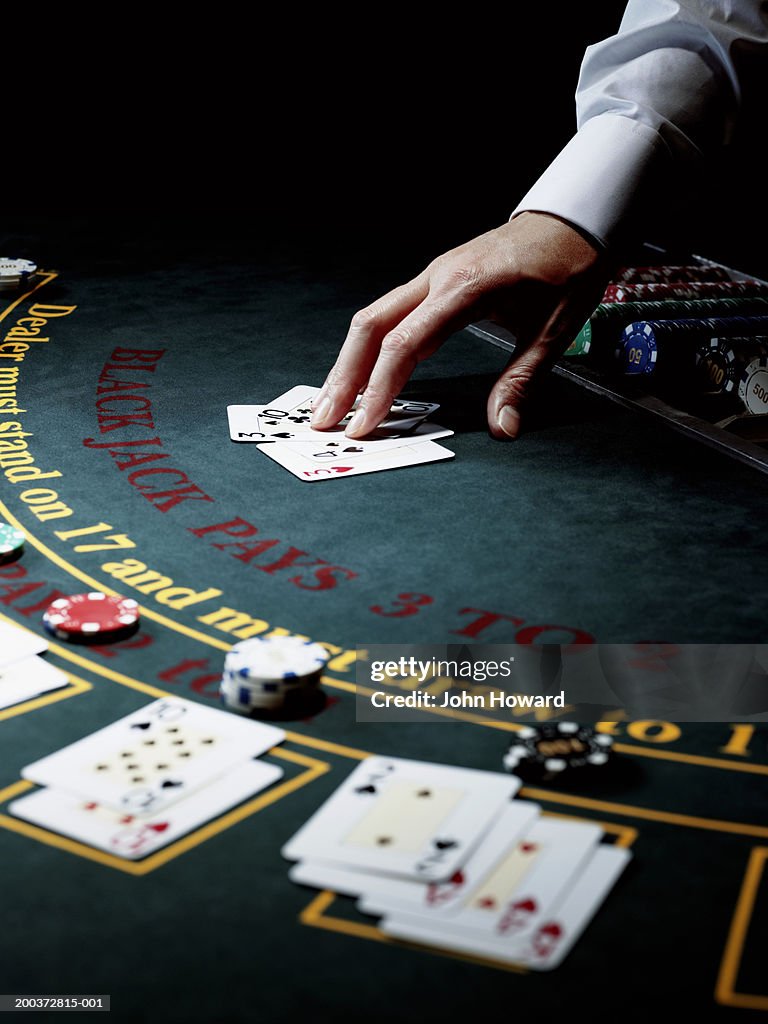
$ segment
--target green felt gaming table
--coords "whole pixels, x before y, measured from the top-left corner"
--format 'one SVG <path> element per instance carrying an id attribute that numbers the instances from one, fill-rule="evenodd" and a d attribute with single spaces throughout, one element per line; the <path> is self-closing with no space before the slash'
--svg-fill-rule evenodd
<path id="1" fill-rule="evenodd" d="M 586 791 L 554 784 L 522 790 L 552 814 L 594 820 L 635 854 L 628 870 L 563 966 L 540 974 L 389 942 L 351 900 L 291 884 L 279 849 L 364 755 L 375 752 L 499 771 L 513 725 L 468 712 L 461 719 L 362 724 L 355 721 L 355 650 L 371 643 L 753 643 L 765 641 L 766 477 L 553 377 L 543 389 L 523 435 L 512 445 L 491 440 L 484 422 L 485 394 L 507 357 L 475 335 L 461 331 L 416 372 L 406 394 L 442 404 L 438 420 L 454 429 L 451 461 L 349 478 L 302 483 L 253 447 L 229 442 L 226 405 L 267 402 L 296 384 L 321 384 L 354 311 L 385 284 L 358 264 L 303 263 L 283 252 L 266 259 L 207 253 L 88 261 L 60 249 L 32 292 L 5 297 L 0 309 L 0 517 L 28 535 L 22 559 L 0 567 L 0 619 L 42 633 L 41 615 L 55 596 L 99 589 L 136 597 L 143 608 L 140 632 L 110 647 L 51 642 L 46 658 L 69 675 L 68 687 L 0 713 L 0 993 L 109 993 L 112 1019 L 123 1021 L 461 1021 L 502 1010 L 520 1019 L 647 1019 L 649 1013 L 684 1012 L 692 1019 L 753 1020 L 768 1007 L 768 819 L 766 726 L 731 722 L 702 725 L 618 720 L 610 726 L 623 771 L 606 773 Z M 330 651 L 321 705 L 285 722 L 287 741 L 267 756 L 285 770 L 282 781 L 234 811 L 141 861 L 128 862 L 15 819 L 6 806 L 30 788 L 21 767 L 166 693 L 216 706 L 224 654 L 238 639 L 283 631 L 321 641 Z"/>

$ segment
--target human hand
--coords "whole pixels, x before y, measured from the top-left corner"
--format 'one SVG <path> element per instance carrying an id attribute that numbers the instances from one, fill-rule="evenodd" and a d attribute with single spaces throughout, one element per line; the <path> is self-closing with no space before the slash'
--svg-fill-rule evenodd
<path id="1" fill-rule="evenodd" d="M 535 382 L 556 362 L 600 300 L 610 274 L 607 259 L 573 227 L 553 215 L 526 211 L 504 224 L 437 258 L 412 281 L 391 291 L 354 316 L 338 358 L 314 403 L 312 426 L 322 430 L 339 423 L 362 391 L 360 406 L 345 430 L 349 437 L 363 437 L 383 420 L 417 364 L 435 352 L 448 336 L 477 319 L 492 319 L 512 331 L 518 341 L 517 350 L 489 394 L 487 409 L 489 429 L 496 438 L 509 439 L 519 434 L 520 414 Z"/>

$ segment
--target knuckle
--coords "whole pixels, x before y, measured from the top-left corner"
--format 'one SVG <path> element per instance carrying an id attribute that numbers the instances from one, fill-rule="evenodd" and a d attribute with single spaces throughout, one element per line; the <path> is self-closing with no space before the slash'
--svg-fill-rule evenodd
<path id="1" fill-rule="evenodd" d="M 443 266 L 438 272 L 437 279 L 441 286 L 453 292 L 461 294 L 468 298 L 474 297 L 482 292 L 482 285 L 483 271 L 481 266 L 474 262 L 463 261 L 458 263 L 454 262 Z"/>
<path id="2" fill-rule="evenodd" d="M 511 404 L 515 404 L 524 400 L 528 395 L 530 391 L 533 375 L 529 370 L 521 369 L 503 378 L 499 383 L 499 389 Z"/>
<path id="3" fill-rule="evenodd" d="M 376 407 L 389 408 L 397 395 L 387 389 L 377 385 L 369 385 L 365 391 L 363 400 L 366 407 Z"/>
<path id="4" fill-rule="evenodd" d="M 369 329 L 375 325 L 379 315 L 373 306 L 369 306 L 358 310 L 353 316 L 351 322 L 351 327 L 357 331 L 363 331 Z"/>
<path id="5" fill-rule="evenodd" d="M 327 377 L 324 387 L 336 390 L 346 387 L 349 382 L 349 377 L 339 366 L 334 366 Z"/>
<path id="6" fill-rule="evenodd" d="M 389 332 L 382 341 L 382 350 L 388 354 L 396 357 L 403 355 L 411 356 L 413 345 L 411 333 L 406 329 L 401 327 Z"/>

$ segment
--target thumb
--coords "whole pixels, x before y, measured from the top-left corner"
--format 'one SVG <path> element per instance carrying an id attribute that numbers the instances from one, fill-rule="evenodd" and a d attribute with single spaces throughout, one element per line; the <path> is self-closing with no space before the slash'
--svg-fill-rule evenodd
<path id="1" fill-rule="evenodd" d="M 515 354 L 505 368 L 490 393 L 487 405 L 487 416 L 490 432 L 496 439 L 509 440 L 514 439 L 519 434 L 522 411 L 536 382 L 550 367 L 552 359 L 548 346 L 542 342 L 536 342 L 519 355 Z"/>

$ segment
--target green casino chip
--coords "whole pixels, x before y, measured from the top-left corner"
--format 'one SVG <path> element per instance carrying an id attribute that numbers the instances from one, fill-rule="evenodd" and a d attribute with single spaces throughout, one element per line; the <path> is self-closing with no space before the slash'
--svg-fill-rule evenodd
<path id="1" fill-rule="evenodd" d="M 23 533 L 10 525 L 4 523 L 0 523 L 0 565 L 13 561 L 20 557 L 23 552 L 25 537 Z"/>

